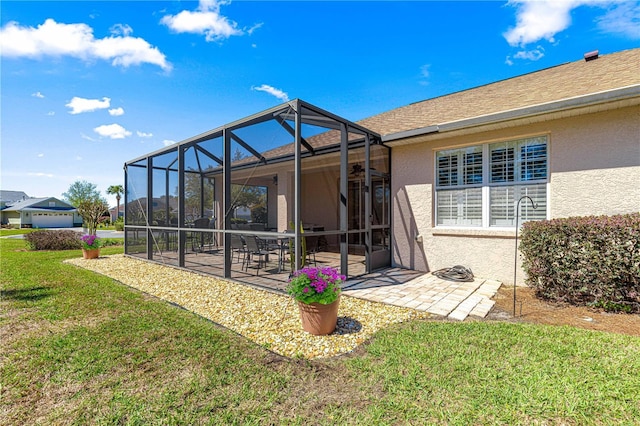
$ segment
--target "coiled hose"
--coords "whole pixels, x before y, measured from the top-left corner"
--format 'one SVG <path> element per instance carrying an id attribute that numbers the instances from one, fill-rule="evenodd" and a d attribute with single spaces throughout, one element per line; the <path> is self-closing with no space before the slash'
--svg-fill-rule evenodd
<path id="1" fill-rule="evenodd" d="M 464 282 L 470 282 L 474 280 L 474 276 L 471 270 L 461 265 L 457 265 L 450 268 L 445 268 L 432 272 L 433 275 L 439 278 L 451 281 Z"/>

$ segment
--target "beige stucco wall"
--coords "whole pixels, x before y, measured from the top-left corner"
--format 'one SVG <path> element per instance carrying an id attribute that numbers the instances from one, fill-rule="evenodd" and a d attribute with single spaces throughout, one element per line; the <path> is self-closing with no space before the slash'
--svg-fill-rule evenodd
<path id="1" fill-rule="evenodd" d="M 636 107 L 585 116 L 570 120 L 566 127 L 560 127 L 553 132 L 551 146 L 551 189 L 550 200 L 552 207 L 552 218 L 560 217 L 594 215 L 607 215 L 640 211 L 640 108 Z"/>
<path id="2" fill-rule="evenodd" d="M 472 269 L 476 276 L 495 279 L 513 285 L 515 242 L 515 231 L 498 231 L 490 229 L 443 229 L 435 227 L 434 197 L 434 150 L 457 146 L 472 145 L 536 135 L 548 135 L 549 153 L 549 204 L 550 218 L 583 215 L 640 212 L 640 106 L 545 122 L 417 144 L 397 146 L 392 149 L 393 236 L 393 265 L 426 271 L 431 271 L 460 264 Z M 522 285 L 524 275 L 519 268 L 517 282 Z M 421 244 L 414 239 L 418 235 L 422 237 Z"/>
<path id="3" fill-rule="evenodd" d="M 325 230 L 335 230 L 339 229 L 339 225 L 338 216 L 339 212 L 338 201 L 338 181 L 337 174 L 332 170 L 327 171 L 309 172 L 303 173 L 302 182 L 302 206 L 301 213 L 304 225 L 318 225 L 324 227 Z"/>

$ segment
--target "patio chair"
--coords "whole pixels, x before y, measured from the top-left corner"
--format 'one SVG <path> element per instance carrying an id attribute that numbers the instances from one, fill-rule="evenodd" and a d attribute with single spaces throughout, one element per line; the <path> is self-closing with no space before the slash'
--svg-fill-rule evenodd
<path id="1" fill-rule="evenodd" d="M 321 237 L 317 236 L 303 236 L 302 239 L 304 243 L 303 247 L 306 249 L 306 264 L 317 266 L 316 255 L 320 250 L 320 245 Z M 289 256 L 289 263 L 291 263 L 291 267 L 293 267 L 293 253 L 295 250 L 295 246 L 293 236 L 282 242 L 281 249 L 281 259 L 279 267 L 280 272 L 285 269 L 286 262 L 284 257 Z M 284 231 L 289 233 L 292 231 Z"/>
<path id="2" fill-rule="evenodd" d="M 191 243 L 192 241 L 192 251 L 196 253 L 200 252 L 204 252 L 204 245 L 211 245 L 211 240 L 212 234 L 210 233 L 194 231 L 192 234 Z M 205 229 L 209 228 L 210 219 L 202 217 L 204 218 L 199 218 L 194 221 L 194 228 L 199 229 Z"/>
<path id="3" fill-rule="evenodd" d="M 304 237 L 306 240 L 307 262 L 310 265 L 313 261 L 313 265 L 315 266 L 317 265 L 316 260 L 316 254 L 319 250 L 319 243 L 320 239 L 319 236 L 310 236 Z"/>
<path id="4" fill-rule="evenodd" d="M 248 271 L 249 264 L 251 263 L 252 259 L 258 258 L 258 265 L 256 271 L 256 275 L 260 274 L 259 273 L 259 269 L 265 265 L 268 259 L 269 252 L 261 248 L 259 241 L 257 236 L 253 235 L 248 235 L 245 239 L 246 246 L 247 250 L 247 260 L 245 268 L 245 271 Z"/>
<path id="5" fill-rule="evenodd" d="M 237 253 L 237 261 L 240 262 L 240 256 L 242 253 L 242 266 L 243 270 L 246 261 L 247 255 L 247 249 L 244 241 L 241 235 L 231 234 L 232 263 L 233 261 L 233 253 Z"/>

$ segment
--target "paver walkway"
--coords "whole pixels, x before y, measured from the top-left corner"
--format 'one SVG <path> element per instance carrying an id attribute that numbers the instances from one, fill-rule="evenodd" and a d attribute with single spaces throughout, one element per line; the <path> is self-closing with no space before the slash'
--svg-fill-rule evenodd
<path id="1" fill-rule="evenodd" d="M 462 282 L 450 281 L 436 277 L 430 273 L 424 273 L 396 268 L 391 268 L 378 273 L 370 274 L 357 279 L 347 281 L 343 293 L 350 296 L 424 311 L 451 319 L 463 321 L 469 316 L 484 318 L 490 311 L 495 303 L 492 299 L 501 285 L 500 281 L 476 278 L 471 282 Z"/>

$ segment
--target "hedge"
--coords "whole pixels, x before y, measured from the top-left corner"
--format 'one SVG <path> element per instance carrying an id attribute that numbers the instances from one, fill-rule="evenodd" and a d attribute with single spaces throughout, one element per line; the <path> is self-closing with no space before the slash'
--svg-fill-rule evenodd
<path id="1" fill-rule="evenodd" d="M 527 222 L 523 226 L 520 248 L 523 255 L 523 268 L 527 275 L 526 284 L 535 289 L 537 295 L 543 299 L 583 306 L 587 305 L 603 308 L 609 311 L 640 312 L 640 212 L 627 215 L 575 217 L 535 222 Z"/>
<path id="2" fill-rule="evenodd" d="M 28 244 L 31 250 L 57 250 L 80 249 L 82 246 L 79 233 L 71 230 L 40 230 L 25 235 L 24 237 Z"/>

